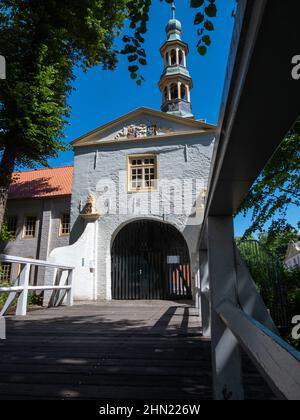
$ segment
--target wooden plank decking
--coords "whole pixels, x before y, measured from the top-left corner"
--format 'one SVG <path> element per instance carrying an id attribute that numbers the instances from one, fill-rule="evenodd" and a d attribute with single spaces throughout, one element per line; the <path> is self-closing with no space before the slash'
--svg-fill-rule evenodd
<path id="1" fill-rule="evenodd" d="M 168 399 L 183 400 L 192 399 L 203 400 L 212 399 L 210 343 L 201 337 L 201 330 L 195 309 L 187 304 L 162 301 L 139 301 L 123 302 L 115 301 L 76 305 L 72 308 L 63 307 L 32 312 L 25 318 L 8 318 L 7 325 L 8 339 L 0 343 L 0 399 L 121 399 Z M 248 361 L 245 370 L 247 398 L 268 399 L 273 396 Z"/>

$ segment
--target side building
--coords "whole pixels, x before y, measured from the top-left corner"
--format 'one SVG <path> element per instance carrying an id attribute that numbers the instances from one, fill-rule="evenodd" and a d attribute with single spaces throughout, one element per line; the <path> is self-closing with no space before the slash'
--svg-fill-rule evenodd
<path id="1" fill-rule="evenodd" d="M 299 267 L 300 269 L 300 233 L 299 233 L 297 242 L 292 242 L 289 244 L 285 259 L 285 266 L 290 270 L 292 270 Z"/>
<path id="2" fill-rule="evenodd" d="M 67 166 L 58 168 L 27 171 L 13 174 L 14 180 L 10 188 L 6 214 L 6 225 L 13 239 L 9 241 L 0 243 L 0 253 L 27 258 L 46 260 L 52 250 L 69 244 L 70 224 L 70 209 L 72 188 L 73 166 Z M 9 282 L 16 278 L 18 274 L 19 267 L 14 264 L 1 264 L 1 281 Z M 33 285 L 43 282 L 44 274 L 42 268 L 31 273 L 30 280 Z"/>

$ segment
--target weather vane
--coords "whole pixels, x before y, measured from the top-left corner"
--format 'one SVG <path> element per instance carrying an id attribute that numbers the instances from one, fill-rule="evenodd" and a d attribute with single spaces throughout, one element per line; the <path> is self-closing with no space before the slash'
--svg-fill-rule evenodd
<path id="1" fill-rule="evenodd" d="M 173 1 L 172 4 L 172 18 L 174 19 L 177 17 L 175 16 L 176 8 L 175 1 Z"/>

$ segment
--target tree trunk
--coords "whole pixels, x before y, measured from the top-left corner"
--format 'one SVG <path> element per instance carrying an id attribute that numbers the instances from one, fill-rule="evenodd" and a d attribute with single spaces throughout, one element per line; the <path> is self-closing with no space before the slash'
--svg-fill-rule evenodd
<path id="1" fill-rule="evenodd" d="M 12 175 L 14 170 L 15 159 L 12 152 L 9 148 L 6 148 L 3 154 L 0 165 L 0 229 L 1 229 L 4 219 L 7 201 L 9 187 L 12 179 Z"/>

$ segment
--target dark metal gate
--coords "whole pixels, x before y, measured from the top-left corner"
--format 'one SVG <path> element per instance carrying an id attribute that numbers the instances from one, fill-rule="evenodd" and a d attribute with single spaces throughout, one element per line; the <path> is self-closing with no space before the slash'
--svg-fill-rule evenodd
<path id="1" fill-rule="evenodd" d="M 142 299 L 191 299 L 192 295 L 191 290 L 191 274 L 189 254 L 187 245 L 182 235 L 172 226 L 160 222 L 143 220 L 130 223 L 123 228 L 118 234 L 113 244 L 112 251 L 112 297 L 119 300 Z"/>

